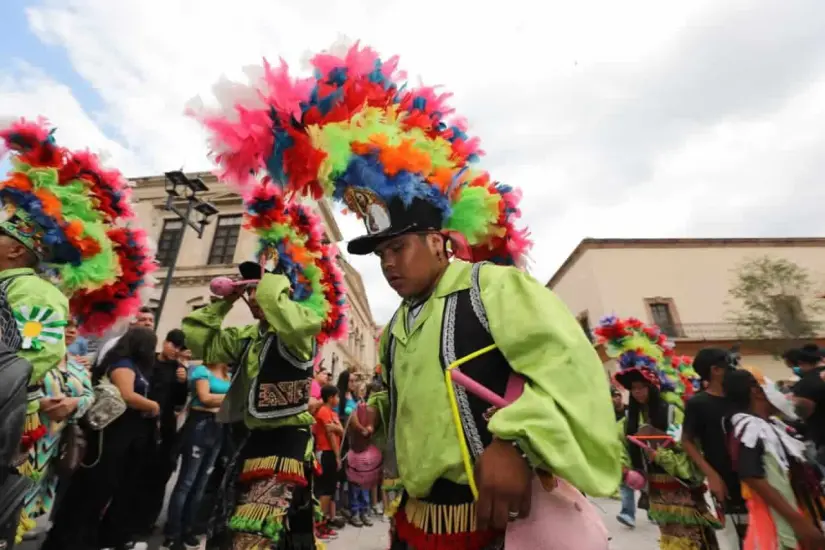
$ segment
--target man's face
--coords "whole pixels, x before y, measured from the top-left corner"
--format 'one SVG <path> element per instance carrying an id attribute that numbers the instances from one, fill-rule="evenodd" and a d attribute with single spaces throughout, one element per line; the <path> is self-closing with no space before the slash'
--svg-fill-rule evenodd
<path id="1" fill-rule="evenodd" d="M 69 321 L 64 330 L 65 344 L 69 346 L 74 343 L 77 337 L 77 327 L 73 321 Z"/>
<path id="2" fill-rule="evenodd" d="M 612 395 L 612 398 L 614 409 L 619 410 L 623 407 L 623 402 L 621 394 L 617 393 Z"/>
<path id="3" fill-rule="evenodd" d="M 174 360 L 178 359 L 181 352 L 180 348 L 171 342 L 169 341 L 164 341 L 162 348 L 162 352 L 164 356 L 170 359 Z"/>
<path id="4" fill-rule="evenodd" d="M 153 331 L 155 327 L 154 320 L 154 315 L 150 312 L 139 312 L 133 324 L 134 326 L 138 326 L 147 328 Z"/>
<path id="5" fill-rule="evenodd" d="M 428 289 L 439 272 L 439 265 L 434 250 L 435 244 L 428 244 L 430 237 L 419 234 L 406 234 L 394 238 L 380 244 L 376 249 L 375 254 L 380 258 L 382 271 L 389 285 L 403 298 L 419 296 Z"/>

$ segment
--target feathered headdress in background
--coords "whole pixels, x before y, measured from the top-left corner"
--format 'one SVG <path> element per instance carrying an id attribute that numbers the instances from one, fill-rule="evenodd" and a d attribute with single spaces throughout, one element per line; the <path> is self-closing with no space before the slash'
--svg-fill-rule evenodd
<path id="1" fill-rule="evenodd" d="M 319 345 L 330 339 L 337 340 L 347 335 L 346 313 L 347 309 L 344 278 L 337 264 L 338 253 L 335 245 L 325 242 L 322 222 L 309 206 L 293 201 L 286 201 L 280 189 L 276 186 L 257 183 L 245 187 L 245 226 L 258 235 L 258 257 L 268 258 L 273 271 L 284 275 L 291 281 L 292 299 L 316 313 L 323 321 L 322 329 L 317 338 Z"/>
<path id="2" fill-rule="evenodd" d="M 525 229 L 517 229 L 519 191 L 491 179 L 490 175 L 474 166 L 481 153 L 478 138 L 468 136 L 466 124 L 447 103 L 450 96 L 431 87 L 409 87 L 398 69 L 398 57 L 382 60 L 374 50 L 357 45 L 314 56 L 310 62 L 314 72 L 309 78 L 292 78 L 284 61 L 275 67 L 265 61 L 262 68 L 248 72 L 249 84 L 221 82 L 214 91 L 220 102 L 218 110 L 205 110 L 201 104 L 192 103 L 187 111 L 201 121 L 210 133 L 210 148 L 219 167 L 219 177 L 243 192 L 260 178 L 275 183 L 291 196 L 334 197 L 364 220 L 368 234 L 349 243 L 349 251 L 356 254 L 370 253 L 378 242 L 408 232 L 439 231 L 448 236 L 465 259 L 523 266 L 530 243 Z"/>
<path id="3" fill-rule="evenodd" d="M 102 334 L 120 318 L 136 314 L 141 305 L 141 291 L 151 280 L 151 274 L 156 268 L 146 234 L 140 227 L 131 204 L 131 187 L 119 171 L 102 167 L 97 156 L 87 151 L 72 151 L 58 146 L 44 118 L 35 122 L 22 119 L 0 130 L 4 151 L 12 151 L 12 169 L 5 181 L 0 182 L 0 230 L 21 242 L 38 257 L 70 300 L 71 314 L 76 317 L 80 331 L 87 334 Z"/>
<path id="4" fill-rule="evenodd" d="M 659 366 L 673 356 L 673 347 L 664 334 L 654 325 L 648 325 L 635 318 L 621 319 L 615 316 L 609 316 L 602 319 L 594 331 L 598 344 L 604 345 L 606 354 L 617 361 L 618 369 L 614 376 L 615 382 L 629 390 L 634 380 L 645 380 L 663 391 L 673 390 L 673 381 L 667 377 Z"/>

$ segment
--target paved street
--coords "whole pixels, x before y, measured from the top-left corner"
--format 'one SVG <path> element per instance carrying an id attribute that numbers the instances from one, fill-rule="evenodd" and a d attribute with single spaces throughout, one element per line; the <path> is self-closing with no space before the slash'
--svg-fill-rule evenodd
<path id="1" fill-rule="evenodd" d="M 612 536 L 611 550 L 656 550 L 658 546 L 658 530 L 644 518 L 644 511 L 639 516 L 639 524 L 635 530 L 630 530 L 622 526 L 615 521 L 615 517 L 619 510 L 619 502 L 614 500 L 598 499 L 597 505 L 603 513 L 604 520 Z M 338 539 L 328 544 L 328 550 L 385 550 L 388 545 L 387 522 L 376 521 L 376 525 L 371 528 L 359 528 L 348 527 L 340 531 Z M 21 545 L 20 550 L 37 550 L 38 544 L 34 542 L 28 542 Z M 150 542 L 149 550 L 158 550 L 161 540 L 157 537 Z"/>

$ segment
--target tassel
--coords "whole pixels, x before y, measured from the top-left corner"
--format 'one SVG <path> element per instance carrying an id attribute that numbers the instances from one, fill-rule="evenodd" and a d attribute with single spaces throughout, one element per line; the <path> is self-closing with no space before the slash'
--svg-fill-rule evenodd
<path id="1" fill-rule="evenodd" d="M 243 465 L 241 474 L 239 478 L 242 483 L 248 483 L 257 480 L 267 479 L 274 476 L 280 481 L 292 483 L 302 486 L 306 486 L 308 484 L 305 473 L 305 466 L 303 461 L 286 457 L 271 456 L 267 457 L 246 459 Z"/>
<path id="2" fill-rule="evenodd" d="M 453 550 L 457 548 L 469 550 L 482 550 L 498 540 L 503 534 L 491 531 L 458 531 L 462 525 L 474 527 L 475 506 L 471 504 L 453 505 L 435 505 L 411 500 L 395 515 L 395 525 L 398 538 L 417 550 Z M 452 512 L 452 533 L 445 527 L 444 519 Z M 434 532 L 430 533 L 425 529 L 431 527 Z M 411 507 L 410 502 L 415 502 Z"/>

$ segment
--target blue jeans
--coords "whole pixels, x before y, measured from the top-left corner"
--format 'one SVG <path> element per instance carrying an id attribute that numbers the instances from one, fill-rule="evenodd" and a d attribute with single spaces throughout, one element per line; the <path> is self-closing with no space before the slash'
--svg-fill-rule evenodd
<path id="1" fill-rule="evenodd" d="M 368 514 L 370 511 L 370 491 L 350 482 L 349 485 L 349 498 L 350 510 L 353 516 L 364 514 Z"/>
<path id="2" fill-rule="evenodd" d="M 635 520 L 636 512 L 636 508 L 635 491 L 623 484 L 620 486 L 621 508 L 620 514 L 621 514 Z"/>
<path id="3" fill-rule="evenodd" d="M 183 442 L 181 452 L 181 466 L 177 481 L 170 499 L 164 536 L 175 540 L 191 534 L 196 522 L 199 508 L 208 481 L 216 460 L 220 453 L 223 440 L 223 426 L 217 422 L 214 413 L 194 410 L 190 412 L 183 430 Z"/>

